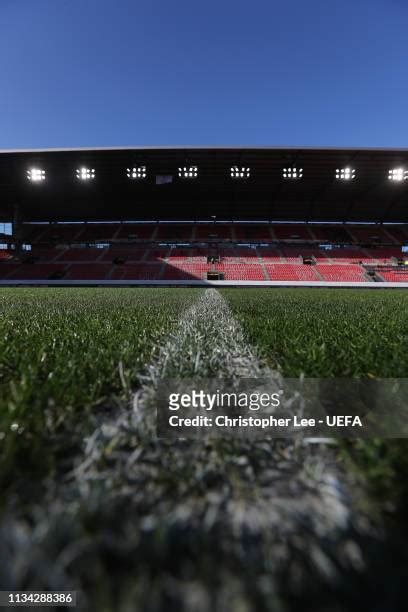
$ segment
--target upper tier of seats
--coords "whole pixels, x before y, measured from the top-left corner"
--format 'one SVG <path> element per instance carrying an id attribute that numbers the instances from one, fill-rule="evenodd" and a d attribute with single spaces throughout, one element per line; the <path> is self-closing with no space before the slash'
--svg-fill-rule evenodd
<path id="1" fill-rule="evenodd" d="M 0 249 L 0 261 L 6 261 L 13 257 L 13 252 L 8 250 L 9 249 Z"/>
<path id="2" fill-rule="evenodd" d="M 399 245 L 408 243 L 408 227 L 400 225 L 369 225 L 335 224 L 265 223 L 162 223 L 125 223 L 25 224 L 20 227 L 19 236 L 23 243 L 34 244 L 67 244 L 78 243 L 146 241 L 179 242 L 250 242 L 319 243 L 374 245 Z"/>
<path id="3" fill-rule="evenodd" d="M 399 247 L 373 247 L 369 249 L 356 246 L 341 247 L 325 249 L 303 244 L 298 246 L 282 244 L 271 247 L 264 246 L 252 247 L 245 247 L 236 245 L 217 247 L 194 247 L 143 245 L 136 243 L 132 244 L 113 244 L 109 246 L 63 246 L 49 247 L 38 245 L 33 246 L 32 251 L 24 251 L 17 253 L 11 250 L 0 250 L 0 259 L 7 260 L 53 262 L 102 262 L 119 263 L 144 261 L 155 262 L 167 261 L 171 263 L 182 262 L 198 263 L 207 261 L 208 256 L 219 258 L 225 263 L 251 263 L 255 261 L 266 263 L 328 263 L 395 264 L 399 259 L 404 259 L 405 255 Z"/>

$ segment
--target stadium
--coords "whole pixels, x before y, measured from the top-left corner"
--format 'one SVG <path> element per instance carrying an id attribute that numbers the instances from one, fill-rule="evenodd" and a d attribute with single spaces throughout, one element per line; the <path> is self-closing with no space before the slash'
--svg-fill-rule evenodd
<path id="1" fill-rule="evenodd" d="M 365 2 L 207 0 L 203 2 L 153 0 L 1 1 L 0 28 L 0 440 L 0 608 L 105 612 L 401 612 L 407 611 L 408 517 L 408 132 L 406 127 L 408 2 L 401 0 Z"/>
<path id="2" fill-rule="evenodd" d="M 0 281 L 2 285 L 134 285 L 281 286 L 408 287 L 408 231 L 407 192 L 408 186 L 407 149 L 228 148 L 160 148 L 141 148 L 4 151 L 0 153 L 1 219 L 5 232 L 1 237 Z"/>
<path id="3" fill-rule="evenodd" d="M 0 587 L 8 592 L 75 593 L 78 609 L 88 611 L 277 612 L 405 609 L 407 458 L 405 439 L 406 422 L 388 438 L 323 435 L 269 436 L 281 419 L 217 416 L 223 430 L 235 423 L 267 422 L 269 430 L 260 437 L 222 433 L 220 437 L 162 436 L 158 426 L 161 385 L 166 382 L 172 397 L 179 396 L 179 385 L 189 385 L 193 397 L 203 397 L 208 387 L 218 395 L 248 381 L 266 380 L 271 397 L 279 399 L 287 380 L 331 382 L 331 394 L 344 403 L 339 417 L 329 401 L 330 421 L 352 419 L 344 413 L 354 402 L 352 382 L 402 381 L 406 379 L 408 256 L 408 149 L 227 147 L 138 147 L 128 148 L 8 150 L 0 153 L 1 216 L 0 285 L 0 483 L 3 493 L 0 526 Z M 290 399 L 286 408 L 297 417 Z"/>

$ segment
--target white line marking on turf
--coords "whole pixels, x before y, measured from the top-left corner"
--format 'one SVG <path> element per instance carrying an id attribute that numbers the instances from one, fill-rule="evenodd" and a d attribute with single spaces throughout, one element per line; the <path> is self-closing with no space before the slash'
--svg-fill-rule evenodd
<path id="1" fill-rule="evenodd" d="M 142 388 L 134 397 L 134 408 L 138 428 L 150 438 L 155 432 L 155 410 L 154 402 L 157 386 L 161 379 L 181 377 L 188 378 L 213 376 L 226 379 L 243 378 L 267 378 L 274 387 L 272 392 L 282 387 L 282 376 L 277 372 L 272 370 L 260 360 L 256 350 L 248 344 L 242 328 L 225 300 L 215 288 L 206 290 L 200 299 L 183 314 L 176 328 L 168 340 L 161 348 L 157 357 L 148 367 L 145 375 L 141 378 Z M 273 499 L 275 508 L 279 507 L 283 513 L 292 514 L 292 520 L 296 521 L 295 517 L 314 512 L 316 517 L 320 516 L 321 522 L 332 527 L 345 527 L 350 517 L 348 509 L 348 501 L 335 469 L 327 470 L 326 462 L 321 458 L 324 454 L 323 449 L 320 457 L 313 459 L 305 444 L 302 450 L 298 443 L 291 438 L 284 441 L 272 440 L 267 443 L 272 445 L 284 444 L 290 455 L 290 462 L 293 470 L 290 487 L 309 488 L 308 503 L 305 502 L 306 496 L 300 495 L 295 499 L 288 489 L 282 500 L 282 493 Z M 307 459 L 302 465 L 296 465 L 297 461 L 304 462 L 305 454 Z"/>
<path id="2" fill-rule="evenodd" d="M 223 528 L 236 534 L 248 531 L 261 533 L 280 547 L 284 541 L 285 559 L 281 558 L 279 563 L 291 563 L 290 549 L 296 550 L 301 541 L 307 558 L 318 567 L 323 580 L 329 582 L 335 579 L 339 570 L 331 561 L 338 547 L 344 547 L 344 564 L 353 564 L 352 556 L 363 557 L 356 541 L 350 547 L 350 559 L 346 544 L 350 541 L 350 529 L 356 519 L 346 478 L 336 466 L 335 451 L 322 445 L 317 454 L 310 445 L 299 444 L 293 439 L 254 440 L 232 439 L 227 442 L 227 452 L 215 442 L 207 448 L 205 441 L 158 441 L 155 437 L 154 398 L 160 378 L 205 376 L 254 378 L 268 376 L 279 385 L 281 377 L 260 361 L 255 349 L 248 345 L 243 331 L 224 298 L 214 289 L 208 289 L 196 303 L 182 314 L 178 324 L 142 377 L 142 388 L 134 397 L 135 410 L 123 410 L 110 422 L 100 426 L 90 438 L 82 460 L 75 473 L 78 488 L 83 496 L 90 495 L 93 487 L 105 481 L 132 495 L 131 482 L 139 470 L 143 471 L 144 459 L 150 466 L 149 453 L 158 460 L 164 454 L 179 455 L 176 464 L 181 484 L 185 468 L 189 474 L 195 465 L 200 472 L 205 464 L 211 465 L 215 455 L 221 479 L 231 490 L 225 509 L 212 520 L 222 522 Z M 164 517 L 158 508 L 155 520 L 172 522 L 189 502 L 188 497 L 178 503 L 177 497 L 162 502 L 167 509 Z M 228 475 L 232 459 L 242 466 L 241 484 L 235 485 Z M 268 458 L 255 473 L 251 460 L 259 455 L 260 447 Z M 107 490 L 109 497 L 115 494 L 114 490 Z M 160 480 L 160 467 L 155 476 Z M 114 454 L 110 451 L 114 440 Z"/>
<path id="3" fill-rule="evenodd" d="M 232 313 L 227 303 L 216 289 L 207 289 L 199 300 L 182 315 L 177 327 L 167 342 L 161 349 L 158 358 L 149 366 L 147 375 L 144 379 L 154 382 L 163 377 L 197 375 L 204 376 L 210 374 L 219 378 L 224 377 L 235 377 L 257 378 L 272 375 L 271 370 L 265 365 L 261 363 L 254 350 L 247 343 L 241 326 Z M 279 375 L 273 373 L 274 378 Z"/>
<path id="4" fill-rule="evenodd" d="M 225 300 L 216 289 L 211 288 L 206 290 L 200 299 L 183 314 L 176 328 L 167 341 L 160 349 L 156 358 L 147 368 L 145 374 L 139 377 L 142 387 L 135 395 L 133 402 L 134 411 L 139 415 L 141 427 L 148 425 L 148 429 L 151 435 L 154 426 L 152 406 L 158 385 L 162 379 L 182 378 L 219 378 L 232 380 L 243 378 L 251 379 L 258 378 L 268 379 L 271 385 L 270 392 L 277 392 L 281 387 L 281 377 L 279 373 L 272 370 L 257 357 L 256 350 L 248 344 L 241 326 Z"/>

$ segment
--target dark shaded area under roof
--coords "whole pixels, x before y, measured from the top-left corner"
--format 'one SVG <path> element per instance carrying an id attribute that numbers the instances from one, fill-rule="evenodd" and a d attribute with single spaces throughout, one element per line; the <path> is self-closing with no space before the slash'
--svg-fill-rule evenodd
<path id="1" fill-rule="evenodd" d="M 215 219 L 355 222 L 408 222 L 408 181 L 396 182 L 388 180 L 388 170 L 399 167 L 408 168 L 408 149 L 225 148 L 197 148 L 193 147 L 163 148 L 139 148 L 8 151 L 0 151 L 0 221 L 13 220 L 17 206 L 20 220 L 26 222 L 51 221 L 201 220 Z M 32 166 L 46 170 L 46 180 L 39 183 L 28 182 L 26 173 Z M 126 167 L 147 166 L 147 178 L 131 181 L 126 174 Z M 336 169 L 348 166 L 356 169 L 356 178 L 351 181 L 335 180 Z M 95 169 L 95 180 L 79 181 L 74 174 L 82 165 Z M 302 180 L 284 180 L 281 171 L 286 167 L 303 168 Z M 250 178 L 242 180 L 230 178 L 231 166 L 250 167 Z M 198 177 L 194 179 L 178 178 L 178 167 L 198 166 Z M 156 176 L 172 176 L 172 183 L 156 184 Z"/>

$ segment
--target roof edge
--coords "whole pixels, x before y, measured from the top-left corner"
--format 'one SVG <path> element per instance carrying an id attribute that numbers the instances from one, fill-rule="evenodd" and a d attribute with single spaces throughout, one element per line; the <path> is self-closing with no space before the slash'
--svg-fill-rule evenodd
<path id="1" fill-rule="evenodd" d="M 168 151 L 191 150 L 206 151 L 227 150 L 234 151 L 243 149 L 257 151 L 312 151 L 321 152 L 328 151 L 333 152 L 337 151 L 386 152 L 401 152 L 408 153 L 408 148 L 400 147 L 336 147 L 298 146 L 258 146 L 246 145 L 236 146 L 226 145 L 206 146 L 198 145 L 154 146 L 149 145 L 145 146 L 130 146 L 108 147 L 83 147 L 41 148 L 17 149 L 0 149 L 0 154 L 47 153 L 70 152 L 82 152 L 86 151 L 90 152 L 107 151 L 136 151 L 147 150 L 151 151 L 158 150 Z"/>

